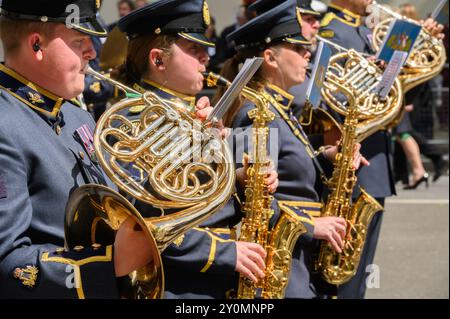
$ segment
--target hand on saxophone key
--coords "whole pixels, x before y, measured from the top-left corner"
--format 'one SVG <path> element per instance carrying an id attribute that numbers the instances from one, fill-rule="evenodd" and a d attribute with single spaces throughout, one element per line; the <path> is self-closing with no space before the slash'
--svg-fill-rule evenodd
<path id="1" fill-rule="evenodd" d="M 358 170 L 361 166 L 370 166 L 370 162 L 360 153 L 361 145 L 360 143 L 356 143 L 354 148 L 353 155 L 353 168 L 354 170 Z M 331 146 L 325 149 L 324 154 L 324 155 L 327 159 L 333 163 L 334 163 L 335 160 L 338 152 L 339 152 L 339 144 L 340 142 L 338 141 L 335 146 Z"/>
<path id="2" fill-rule="evenodd" d="M 212 112 L 214 108 L 210 105 L 210 101 L 208 97 L 205 96 L 200 98 L 197 102 L 196 107 L 196 115 L 202 122 L 206 121 L 206 120 Z M 217 123 L 216 128 L 219 129 L 219 134 L 222 138 L 226 138 L 229 134 L 229 130 L 228 129 L 224 127 L 222 120 L 221 120 Z"/>
<path id="3" fill-rule="evenodd" d="M 271 194 L 275 193 L 277 188 L 279 184 L 278 174 L 275 170 L 271 169 L 269 173 L 267 178 L 266 179 L 266 184 L 268 185 L 268 189 Z"/>
<path id="4" fill-rule="evenodd" d="M 360 153 L 361 145 L 360 143 L 356 143 L 355 146 L 353 154 L 353 168 L 354 170 L 358 170 L 361 166 L 370 166 L 370 162 Z"/>
<path id="5" fill-rule="evenodd" d="M 151 251 L 148 249 L 149 245 L 149 240 L 145 233 L 132 217 L 128 217 L 128 219 L 122 224 L 117 232 L 114 245 L 114 264 L 116 277 L 121 277 L 126 275 L 133 271 L 143 267 L 150 263 L 152 259 Z"/>
<path id="6" fill-rule="evenodd" d="M 344 239 L 346 232 L 346 222 L 344 218 L 336 217 L 318 217 L 314 219 L 314 231 L 313 238 L 320 239 L 328 241 L 336 252 L 341 253 L 344 246 Z"/>
<path id="7" fill-rule="evenodd" d="M 279 184 L 278 174 L 274 167 L 273 163 L 272 161 L 268 169 L 268 173 L 266 178 L 265 181 L 269 191 L 271 194 L 275 193 Z M 249 165 L 249 158 L 248 154 L 244 154 L 243 161 L 243 167 L 237 169 L 236 172 L 236 176 L 237 182 L 242 186 L 240 187 L 245 187 L 245 182 L 247 178 L 247 172 Z"/>
<path id="8" fill-rule="evenodd" d="M 236 266 L 235 270 L 242 275 L 247 278 L 256 283 L 258 282 L 258 279 L 264 278 L 266 252 L 263 247 L 258 244 L 249 242 L 237 241 L 236 244 Z"/>

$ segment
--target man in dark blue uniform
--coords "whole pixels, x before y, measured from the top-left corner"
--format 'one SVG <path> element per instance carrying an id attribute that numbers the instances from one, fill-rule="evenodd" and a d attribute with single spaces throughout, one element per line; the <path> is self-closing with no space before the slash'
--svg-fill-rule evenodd
<path id="1" fill-rule="evenodd" d="M 345 48 L 352 48 L 359 52 L 374 54 L 371 42 L 371 31 L 364 23 L 364 16 L 367 15 L 366 10 L 371 1 L 365 0 L 355 0 L 349 1 L 333 0 L 329 6 L 328 10 L 321 22 L 321 29 L 319 35 Z M 370 162 L 370 166 L 362 167 L 357 173 L 358 185 L 361 186 L 381 204 L 384 205 L 385 198 L 396 194 L 395 190 L 391 165 L 390 150 L 390 135 L 387 131 L 383 130 L 374 134 L 362 142 L 361 152 Z M 368 231 L 366 242 L 357 273 L 349 282 L 339 287 L 338 292 L 338 298 L 364 298 L 366 287 L 366 278 L 370 273 L 370 266 L 373 261 L 380 230 L 383 213 L 377 212 L 373 218 Z M 355 198 L 359 194 L 357 185 L 354 192 Z"/>
<path id="2" fill-rule="evenodd" d="M 133 222 L 126 222 L 119 230 L 120 235 L 113 246 L 76 247 L 72 250 L 64 250 L 64 212 L 70 193 L 79 186 L 88 183 L 109 184 L 93 157 L 93 137 L 94 121 L 88 113 L 68 102 L 84 90 L 84 66 L 96 56 L 89 36 L 104 36 L 107 32 L 97 23 L 96 14 L 100 4 L 98 0 L 47 1 L 3 0 L 1 5 L 0 34 L 5 53 L 5 61 L 0 66 L 0 184 L 0 298 L 110 298 L 119 297 L 116 278 L 127 274 L 151 261 L 142 231 L 135 231 Z M 134 253 L 138 248 L 143 255 Z"/>

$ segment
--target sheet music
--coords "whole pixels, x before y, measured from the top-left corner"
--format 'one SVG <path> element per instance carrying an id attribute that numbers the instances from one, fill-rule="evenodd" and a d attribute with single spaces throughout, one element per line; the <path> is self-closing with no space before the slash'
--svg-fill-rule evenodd
<path id="1" fill-rule="evenodd" d="M 244 64 L 240 71 L 231 84 L 228 90 L 224 94 L 219 101 L 210 115 L 207 120 L 216 122 L 220 120 L 228 110 L 237 97 L 238 97 L 242 90 L 251 79 L 262 64 L 263 58 L 255 57 L 251 59 L 246 59 Z"/>

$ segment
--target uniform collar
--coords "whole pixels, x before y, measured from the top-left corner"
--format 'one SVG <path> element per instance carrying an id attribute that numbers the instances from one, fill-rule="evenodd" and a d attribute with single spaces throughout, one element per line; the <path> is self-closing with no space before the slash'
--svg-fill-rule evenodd
<path id="1" fill-rule="evenodd" d="M 289 110 L 290 107 L 295 97 L 280 88 L 274 85 L 270 84 L 269 84 L 265 87 L 265 91 L 271 95 L 277 103 L 279 105 L 285 110 Z"/>
<path id="2" fill-rule="evenodd" d="M 37 112 L 50 118 L 56 118 L 59 114 L 60 109 L 64 101 L 64 99 L 55 95 L 50 92 L 31 82 L 13 70 L 0 63 L 0 88 L 4 89 L 16 98 Z"/>
<path id="3" fill-rule="evenodd" d="M 353 26 L 360 26 L 361 24 L 361 16 L 354 13 L 349 10 L 336 5 L 337 4 L 329 4 L 328 9 L 329 12 L 333 12 L 335 14 L 338 19 L 347 24 Z"/>
<path id="4" fill-rule="evenodd" d="M 165 99 L 169 99 L 173 101 L 177 100 L 181 101 L 185 104 L 187 104 L 191 107 L 195 107 L 195 98 L 194 96 L 190 96 L 180 93 L 177 92 L 167 88 L 159 84 L 149 80 L 143 80 L 143 81 L 140 86 L 145 90 L 149 90 L 155 93 L 159 96 Z"/>

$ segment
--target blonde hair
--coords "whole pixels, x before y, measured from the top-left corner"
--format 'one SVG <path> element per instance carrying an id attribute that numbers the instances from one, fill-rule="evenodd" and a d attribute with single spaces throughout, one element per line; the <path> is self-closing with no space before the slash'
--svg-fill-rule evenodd
<path id="1" fill-rule="evenodd" d="M 39 22 L 35 21 L 19 20 L 12 19 L 2 16 L 0 18 L 0 38 L 3 44 L 5 56 L 11 55 L 15 54 L 20 47 L 24 42 L 27 36 L 33 33 L 38 33 L 45 37 L 49 39 L 53 37 L 56 23 L 46 22 L 48 23 Z"/>

